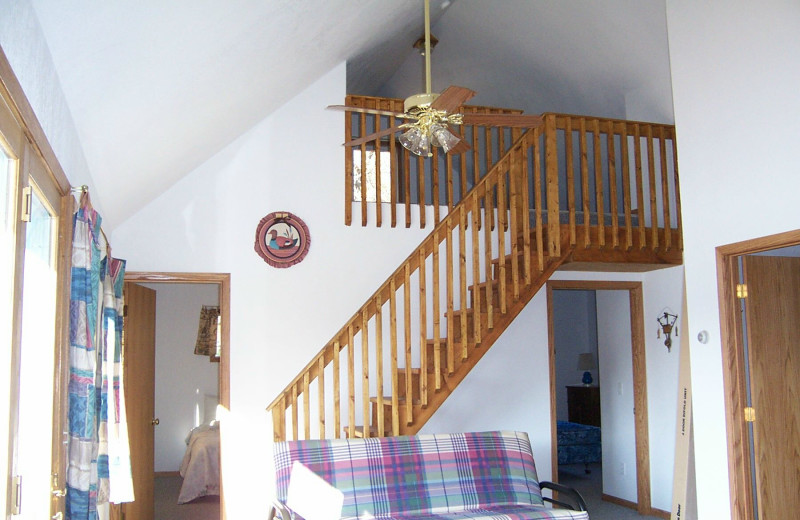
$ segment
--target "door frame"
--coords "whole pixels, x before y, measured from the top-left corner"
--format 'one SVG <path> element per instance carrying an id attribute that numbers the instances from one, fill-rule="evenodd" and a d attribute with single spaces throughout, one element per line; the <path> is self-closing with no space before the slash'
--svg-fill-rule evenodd
<path id="1" fill-rule="evenodd" d="M 738 282 L 738 257 L 746 255 L 800 244 L 800 229 L 716 247 L 716 255 L 723 369 L 723 383 L 726 414 L 728 462 L 731 514 L 733 520 L 752 520 L 754 499 L 751 486 L 751 468 L 747 425 L 744 419 L 744 409 L 747 405 L 746 396 L 744 341 L 742 329 L 742 319 L 736 295 L 736 286 Z"/>
<path id="2" fill-rule="evenodd" d="M 191 273 L 169 272 L 143 272 L 131 271 L 125 273 L 125 281 L 135 283 L 205 284 L 217 284 L 219 289 L 219 300 L 221 322 L 220 339 L 219 380 L 219 402 L 226 410 L 230 410 L 230 273 Z M 223 457 L 220 457 L 220 520 L 225 520 L 225 510 L 223 472 Z M 222 451 L 222 444 L 219 449 Z"/>
<path id="3" fill-rule="evenodd" d="M 557 454 L 555 356 L 555 338 L 553 322 L 553 290 L 620 290 L 629 292 L 633 379 L 634 389 L 634 404 L 636 412 L 634 416 L 636 447 L 637 493 L 637 503 L 635 508 L 639 514 L 646 515 L 660 514 L 651 505 L 649 441 L 645 344 L 644 326 L 643 289 L 642 282 L 612 281 L 552 280 L 547 282 L 547 300 L 550 388 L 551 432 L 551 464 L 554 481 L 557 481 L 558 461 Z M 625 500 L 613 501 L 628 507 L 633 506 Z"/>

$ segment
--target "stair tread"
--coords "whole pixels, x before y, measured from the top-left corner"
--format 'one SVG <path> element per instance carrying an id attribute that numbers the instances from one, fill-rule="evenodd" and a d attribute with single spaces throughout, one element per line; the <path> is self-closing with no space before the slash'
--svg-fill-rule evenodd
<path id="1" fill-rule="evenodd" d="M 454 309 L 452 312 L 452 316 L 459 316 L 463 314 L 474 314 L 475 310 L 476 309 L 469 307 L 465 309 Z M 446 311 L 444 314 L 445 317 L 449 317 L 451 315 L 451 311 Z M 487 314 L 487 310 L 481 309 L 479 314 Z"/>

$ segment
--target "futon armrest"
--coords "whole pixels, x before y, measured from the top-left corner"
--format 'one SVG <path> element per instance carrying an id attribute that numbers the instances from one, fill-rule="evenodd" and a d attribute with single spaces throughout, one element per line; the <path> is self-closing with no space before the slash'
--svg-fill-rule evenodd
<path id="1" fill-rule="evenodd" d="M 277 500 L 273 500 L 268 515 L 267 520 L 274 520 L 278 519 L 283 520 L 293 520 L 294 516 L 291 512 L 289 508 L 283 503 Z"/>
<path id="2" fill-rule="evenodd" d="M 586 504 L 583 498 L 577 490 L 571 487 L 547 481 L 543 481 L 539 483 L 541 490 L 548 489 L 558 492 L 558 499 L 555 499 L 547 497 L 542 497 L 544 501 L 551 503 L 560 507 L 578 511 L 587 511 Z M 567 502 L 563 501 L 562 499 L 571 499 Z"/>

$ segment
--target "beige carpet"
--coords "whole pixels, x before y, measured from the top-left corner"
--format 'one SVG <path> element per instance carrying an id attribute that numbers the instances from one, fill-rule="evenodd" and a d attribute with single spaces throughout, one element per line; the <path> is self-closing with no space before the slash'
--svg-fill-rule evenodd
<path id="1" fill-rule="evenodd" d="M 187 504 L 177 504 L 182 478 L 178 476 L 170 477 L 160 476 L 155 478 L 154 490 L 155 520 L 220 520 L 220 505 L 218 496 L 201 497 Z"/>
<path id="2" fill-rule="evenodd" d="M 587 510 L 591 520 L 661 520 L 657 517 L 640 515 L 636 511 L 610 502 L 602 501 L 602 466 L 598 463 L 589 464 L 592 473 L 585 473 L 583 464 L 559 465 L 559 483 L 572 487 L 578 490 L 587 504 Z"/>

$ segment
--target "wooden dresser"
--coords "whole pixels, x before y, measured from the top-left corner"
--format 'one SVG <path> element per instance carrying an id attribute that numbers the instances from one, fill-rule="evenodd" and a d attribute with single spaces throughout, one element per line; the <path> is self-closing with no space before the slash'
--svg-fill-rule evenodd
<path id="1" fill-rule="evenodd" d="M 599 386 L 567 385 L 568 409 L 568 418 L 570 422 L 595 426 L 600 427 L 600 391 Z"/>

